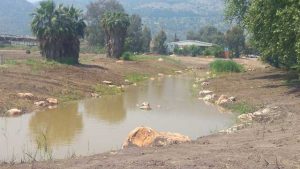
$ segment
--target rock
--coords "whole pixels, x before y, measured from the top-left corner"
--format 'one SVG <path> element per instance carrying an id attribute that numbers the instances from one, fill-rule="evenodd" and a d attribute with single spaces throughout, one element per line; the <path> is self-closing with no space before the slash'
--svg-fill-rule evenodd
<path id="1" fill-rule="evenodd" d="M 157 60 L 160 62 L 164 61 L 164 59 L 160 58 Z"/>
<path id="2" fill-rule="evenodd" d="M 160 146 L 164 146 L 173 144 L 177 144 L 191 141 L 189 137 L 176 133 L 163 132 L 159 132 L 155 130 L 148 127 L 139 127 L 130 132 L 127 138 L 122 147 L 124 148 L 133 147 L 131 146 L 140 147 L 147 147 Z"/>
<path id="3" fill-rule="evenodd" d="M 203 86 L 207 86 L 211 83 L 207 82 L 202 82 L 201 85 Z"/>
<path id="4" fill-rule="evenodd" d="M 150 104 L 148 102 L 144 102 L 143 104 L 142 102 L 142 106 L 141 104 L 140 109 L 145 110 L 151 110 Z"/>
<path id="5" fill-rule="evenodd" d="M 239 120 L 244 123 L 250 122 L 254 121 L 253 120 L 254 115 L 251 113 L 247 114 L 243 114 L 239 116 L 238 117 Z"/>
<path id="6" fill-rule="evenodd" d="M 122 60 L 117 60 L 116 63 L 124 63 L 124 61 Z"/>
<path id="7" fill-rule="evenodd" d="M 127 83 L 129 83 L 131 82 L 127 79 L 123 80 Z"/>
<path id="8" fill-rule="evenodd" d="M 193 84 L 193 88 L 198 88 L 198 85 L 197 84 Z"/>
<path id="9" fill-rule="evenodd" d="M 21 110 L 15 108 L 8 110 L 6 113 L 6 115 L 11 116 L 15 116 L 22 115 L 23 114 Z"/>
<path id="10" fill-rule="evenodd" d="M 91 97 L 98 98 L 100 97 L 100 95 L 96 93 L 91 93 Z"/>
<path id="11" fill-rule="evenodd" d="M 208 102 L 214 100 L 215 96 L 215 94 L 211 94 L 213 95 L 206 95 L 203 99 L 203 100 Z"/>
<path id="12" fill-rule="evenodd" d="M 159 73 L 158 72 L 158 76 L 163 77 L 164 75 L 165 74 Z"/>
<path id="13" fill-rule="evenodd" d="M 113 83 L 110 81 L 103 81 L 104 84 L 111 85 Z"/>
<path id="14" fill-rule="evenodd" d="M 50 105 L 57 105 L 58 104 L 58 100 L 53 98 L 48 98 L 47 101 Z"/>
<path id="15" fill-rule="evenodd" d="M 35 102 L 34 105 L 38 106 L 43 107 L 47 106 L 47 103 L 44 101 L 37 101 L 39 102 Z"/>
<path id="16" fill-rule="evenodd" d="M 209 90 L 203 90 L 199 92 L 200 97 L 201 96 L 205 96 L 211 94 L 213 94 L 213 92 Z"/>
<path id="17" fill-rule="evenodd" d="M 153 77 L 151 77 L 150 80 L 154 81 L 156 79 Z"/>
<path id="18" fill-rule="evenodd" d="M 30 100 L 34 98 L 34 95 L 31 93 L 19 93 L 17 94 L 19 98 L 27 99 L 31 99 Z"/>
<path id="19" fill-rule="evenodd" d="M 234 96 L 230 97 L 229 98 L 229 99 L 231 102 L 235 102 L 236 101 L 236 97 L 232 97 Z"/>
<path id="20" fill-rule="evenodd" d="M 182 74 L 184 72 L 180 71 L 175 71 L 175 73 Z"/>
<path id="21" fill-rule="evenodd" d="M 48 109 L 56 109 L 57 108 L 56 104 L 55 106 L 48 106 Z"/>

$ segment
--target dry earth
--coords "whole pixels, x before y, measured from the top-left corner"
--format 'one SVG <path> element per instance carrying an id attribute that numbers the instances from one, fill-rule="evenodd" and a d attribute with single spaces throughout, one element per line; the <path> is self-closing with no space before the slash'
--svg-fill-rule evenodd
<path id="1" fill-rule="evenodd" d="M 271 68 L 267 68 L 254 60 L 246 60 L 242 59 L 237 61 L 245 64 L 251 68 L 256 70 L 238 74 L 234 74 L 223 76 L 210 80 L 210 85 L 206 88 L 214 91 L 218 95 L 224 94 L 236 96 L 239 102 L 245 102 L 260 108 L 267 106 L 278 107 L 269 114 L 270 118 L 266 123 L 254 122 L 248 127 L 231 134 L 217 134 L 200 138 L 191 143 L 164 147 L 151 148 L 143 149 L 133 148 L 86 157 L 80 157 L 64 160 L 18 164 L 13 165 L 9 164 L 3 164 L 0 169 L 30 169 L 34 168 L 39 169 L 44 168 L 55 169 L 93 169 L 97 168 L 110 169 L 152 169 L 156 168 L 177 169 L 237 169 L 300 169 L 300 111 L 299 86 L 296 84 L 292 85 L 288 85 L 286 81 L 288 77 L 286 72 Z M 202 70 L 206 68 L 210 60 L 206 59 L 190 58 L 180 58 L 185 65 Z M 55 70 L 52 75 L 47 78 L 49 81 L 56 74 L 62 70 Z M 11 90 L 19 89 L 20 85 L 16 85 Z M 1 77 L 6 76 L 7 72 L 2 72 Z M 81 70 L 81 67 L 75 67 L 74 70 Z M 97 68 L 96 70 L 105 72 L 103 69 Z M 99 60 L 99 62 L 109 62 L 106 60 Z M 83 68 L 88 70 L 93 68 Z"/>

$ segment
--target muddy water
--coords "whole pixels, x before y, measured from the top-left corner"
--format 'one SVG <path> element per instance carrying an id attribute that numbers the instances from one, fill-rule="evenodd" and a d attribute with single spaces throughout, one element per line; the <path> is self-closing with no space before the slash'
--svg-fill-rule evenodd
<path id="1" fill-rule="evenodd" d="M 31 158 L 42 159 L 54 158 L 55 159 L 67 158 L 73 155 L 90 155 L 120 148 L 124 140 L 129 132 L 136 127 L 142 125 L 151 127 L 161 131 L 178 132 L 189 136 L 194 139 L 200 136 L 206 135 L 231 126 L 234 122 L 233 115 L 226 113 L 222 113 L 214 106 L 208 105 L 192 96 L 191 89 L 193 82 L 193 78 L 184 76 L 177 77 L 168 77 L 147 82 L 137 87 L 130 88 L 122 95 L 103 97 L 99 99 L 90 99 L 61 105 L 56 109 L 30 114 L 15 118 L 0 118 L 0 161 L 11 161 L 30 160 Z M 142 111 L 136 106 L 147 100 L 152 105 L 153 111 Z"/>

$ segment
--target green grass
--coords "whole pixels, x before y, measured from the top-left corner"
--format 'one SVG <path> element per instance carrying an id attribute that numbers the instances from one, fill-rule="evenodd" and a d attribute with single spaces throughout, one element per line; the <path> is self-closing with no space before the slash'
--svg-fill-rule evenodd
<path id="1" fill-rule="evenodd" d="M 22 45 L 0 45 L 0 49 L 5 50 L 30 50 L 32 52 L 34 51 L 38 51 L 39 50 L 38 46 L 31 46 L 33 47 Z"/>
<path id="2" fill-rule="evenodd" d="M 7 65 L 16 65 L 20 63 L 16 60 L 5 60 L 4 64 Z"/>
<path id="3" fill-rule="evenodd" d="M 65 90 L 58 94 L 59 101 L 63 102 L 67 102 L 77 100 L 79 100 L 83 98 L 83 94 L 75 90 L 68 89 L 66 90 Z"/>
<path id="4" fill-rule="evenodd" d="M 252 113 L 256 111 L 257 110 L 256 107 L 245 102 L 239 102 L 241 103 L 237 103 L 226 105 L 226 109 L 227 108 L 234 112 L 235 113 L 243 114 Z"/>
<path id="5" fill-rule="evenodd" d="M 233 61 L 229 60 L 216 60 L 210 63 L 210 70 L 214 73 L 238 73 L 244 71 L 244 67 L 241 65 Z"/>
<path id="6" fill-rule="evenodd" d="M 127 77 L 125 77 L 128 81 L 129 79 L 129 82 L 133 83 L 137 83 L 145 80 L 148 79 L 149 76 L 145 74 L 137 73 L 131 73 L 125 76 Z"/>
<path id="7" fill-rule="evenodd" d="M 48 69 L 52 69 L 56 68 L 60 66 L 61 66 L 63 65 L 59 63 L 54 61 L 49 61 L 41 59 L 27 59 L 25 62 L 25 64 L 29 66 L 33 72 L 38 72 L 42 70 Z"/>
<path id="8" fill-rule="evenodd" d="M 118 86 L 113 86 L 111 87 L 107 85 L 99 84 L 98 84 L 94 86 L 93 89 L 95 92 L 96 93 L 102 95 L 114 95 L 122 93 L 123 91 L 122 89 L 117 87 Z"/>

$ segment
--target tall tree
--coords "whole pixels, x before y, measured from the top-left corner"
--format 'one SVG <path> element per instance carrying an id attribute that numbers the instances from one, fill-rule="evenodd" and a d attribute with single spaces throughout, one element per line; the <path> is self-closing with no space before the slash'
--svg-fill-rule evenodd
<path id="1" fill-rule="evenodd" d="M 187 34 L 187 39 L 190 40 L 197 40 L 212 43 L 220 45 L 224 45 L 224 34 L 217 29 L 216 27 L 212 26 L 205 26 L 198 31 L 200 32 L 189 31 Z"/>
<path id="2" fill-rule="evenodd" d="M 227 0 L 227 14 L 232 20 L 241 19 L 241 22 L 252 36 L 257 48 L 259 49 L 262 55 L 262 59 L 278 67 L 282 66 L 287 68 L 300 67 L 300 9 L 300 5 L 299 0 L 286 0 L 282 1 L 274 0 Z"/>
<path id="3" fill-rule="evenodd" d="M 150 30 L 149 28 L 145 26 L 143 29 L 142 36 L 142 51 L 145 52 L 150 52 L 150 44 L 152 39 L 152 35 Z"/>
<path id="4" fill-rule="evenodd" d="M 105 34 L 101 22 L 103 15 L 108 12 L 125 12 L 123 6 L 116 0 L 98 0 L 94 2 L 91 2 L 87 7 L 86 19 L 87 23 L 87 28 L 86 33 L 87 31 L 87 36 L 86 38 L 90 46 L 104 46 L 105 44 Z"/>
<path id="5" fill-rule="evenodd" d="M 165 45 L 167 38 L 167 36 L 164 30 L 161 30 L 154 39 L 153 46 L 153 50 L 155 53 L 162 54 L 166 54 L 167 50 L 166 43 Z"/>
<path id="6" fill-rule="evenodd" d="M 37 38 L 40 43 L 40 48 L 43 56 L 47 58 L 62 62 L 66 61 L 71 62 L 78 63 L 79 53 L 80 47 L 80 43 L 79 39 L 84 36 L 84 30 L 86 26 L 83 19 L 81 11 L 72 7 L 65 7 L 62 5 L 58 6 L 51 0 L 41 2 L 39 7 L 35 11 L 33 14 L 33 20 L 31 24 L 32 32 Z"/>
<path id="7" fill-rule="evenodd" d="M 234 57 L 240 57 L 241 52 L 245 47 L 245 40 L 244 31 L 241 27 L 237 26 L 235 26 L 233 27 L 225 33 L 225 41 L 227 48 L 228 46 L 230 50 L 234 52 Z"/>
<path id="8" fill-rule="evenodd" d="M 129 17 L 127 14 L 118 12 L 107 12 L 109 13 L 105 13 L 102 19 L 102 25 L 104 29 L 106 40 L 107 57 L 117 58 L 120 58 L 122 54 L 125 40 L 127 31 L 127 29 L 130 23 L 129 21 Z"/>
<path id="9" fill-rule="evenodd" d="M 135 14 L 130 17 L 130 24 L 127 31 L 127 37 L 125 42 L 125 46 L 126 50 L 130 51 L 131 52 L 141 52 L 142 50 L 142 20 L 140 16 Z"/>

